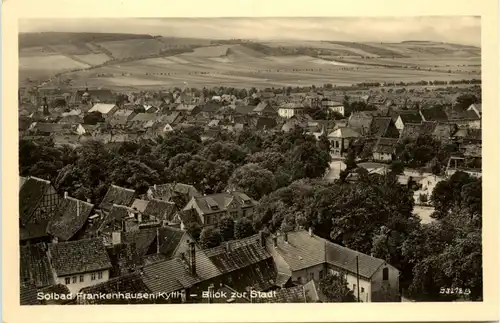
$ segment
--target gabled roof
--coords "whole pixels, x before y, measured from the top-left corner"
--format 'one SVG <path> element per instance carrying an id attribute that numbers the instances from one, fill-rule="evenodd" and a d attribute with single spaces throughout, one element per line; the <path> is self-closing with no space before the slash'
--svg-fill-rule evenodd
<path id="1" fill-rule="evenodd" d="M 369 280 L 373 275 L 385 262 L 384 260 L 373 257 L 339 245 L 328 241 L 326 241 L 326 261 L 330 264 L 347 271 L 351 273 L 357 273 L 356 262 L 356 257 L 358 257 L 359 269 L 359 275 Z"/>
<path id="2" fill-rule="evenodd" d="M 176 228 L 168 227 L 168 226 L 160 229 L 160 237 L 161 241 L 160 246 L 160 251 L 167 259 L 173 257 L 175 252 L 179 246 L 180 242 L 181 242 L 183 237 L 187 234 L 186 231 L 181 230 Z M 191 241 L 194 239 L 190 239 Z"/>
<path id="3" fill-rule="evenodd" d="M 66 241 L 73 237 L 84 225 L 93 209 L 94 205 L 71 197 L 67 197 L 60 202 L 56 210 L 56 214 L 49 224 L 47 230 L 48 233 L 56 237 L 61 241 Z"/>
<path id="4" fill-rule="evenodd" d="M 40 305 L 41 303 L 37 296 L 38 295 L 36 286 L 32 283 L 26 282 L 21 282 L 20 287 L 20 305 Z"/>
<path id="5" fill-rule="evenodd" d="M 99 104 L 95 104 L 88 112 L 94 112 L 96 111 L 101 113 L 102 114 L 108 114 L 112 109 L 116 107 L 116 105 L 115 104 L 97 103 Z"/>
<path id="6" fill-rule="evenodd" d="M 366 116 L 356 113 L 352 113 L 348 121 L 348 125 L 349 127 L 359 131 L 364 129 L 368 130 L 369 129 L 372 122 L 373 117 L 371 116 Z"/>
<path id="7" fill-rule="evenodd" d="M 21 188 L 19 194 L 19 211 L 21 223 L 24 225 L 25 224 L 32 220 L 32 216 L 33 214 L 39 206 L 46 192 L 50 189 L 51 183 L 50 181 L 31 176 L 27 178 L 24 184 Z"/>
<path id="8" fill-rule="evenodd" d="M 305 108 L 303 104 L 302 103 L 294 102 L 288 102 L 281 104 L 279 107 L 279 109 L 303 109 Z"/>
<path id="9" fill-rule="evenodd" d="M 446 140 L 450 139 L 455 132 L 456 130 L 456 125 L 452 124 L 444 123 L 437 123 L 432 133 L 432 136 L 441 140 Z"/>
<path id="10" fill-rule="evenodd" d="M 179 104 L 176 108 L 177 111 L 192 111 L 198 107 L 197 105 L 191 104 Z"/>
<path id="11" fill-rule="evenodd" d="M 47 232 L 46 233 L 49 220 L 38 220 L 35 222 L 27 223 L 23 225 L 19 228 L 20 238 L 19 236 L 20 241 L 25 241 L 35 239 L 46 238 L 50 237 L 49 236 Z"/>
<path id="12" fill-rule="evenodd" d="M 268 103 L 264 102 L 260 102 L 253 110 L 253 112 L 261 112 L 265 110 L 265 109 L 269 107 L 270 109 L 271 107 Z"/>
<path id="13" fill-rule="evenodd" d="M 172 111 L 169 115 L 165 115 L 161 117 L 162 122 L 165 122 L 170 124 L 174 124 L 178 122 L 182 119 L 181 113 L 177 111 Z"/>
<path id="14" fill-rule="evenodd" d="M 179 207 L 183 208 L 188 201 L 193 197 L 201 195 L 195 187 L 191 185 L 179 183 L 166 183 L 166 184 L 151 186 L 148 191 L 148 197 L 151 199 L 156 199 L 166 201 L 171 201 L 175 203 Z"/>
<path id="15" fill-rule="evenodd" d="M 42 243 L 39 244 L 22 246 L 20 248 L 20 281 L 33 283 L 38 288 L 48 286 L 54 283 L 49 259 L 46 250 L 46 245 Z"/>
<path id="16" fill-rule="evenodd" d="M 397 114 L 399 114 L 399 116 L 405 125 L 408 123 L 420 123 L 422 122 L 422 118 L 418 111 L 401 111 Z"/>
<path id="17" fill-rule="evenodd" d="M 107 247 L 106 249 L 112 265 L 112 269 L 110 273 L 110 277 L 113 277 L 129 273 L 136 270 L 144 264 L 143 257 L 140 256 L 135 244 L 136 243 L 120 243 L 116 244 L 113 244 Z"/>
<path id="18" fill-rule="evenodd" d="M 154 115 L 156 114 L 146 113 L 139 113 L 133 117 L 130 121 L 132 123 L 141 123 L 158 119 L 158 116 Z"/>
<path id="19" fill-rule="evenodd" d="M 84 288 L 80 291 L 86 294 L 115 294 L 122 293 L 124 294 L 128 293 L 137 295 L 140 294 L 151 293 L 151 291 L 144 282 L 140 274 L 141 273 L 131 273 L 119 277 L 113 278 L 105 282 Z M 133 297 L 129 299 L 122 298 L 108 299 L 100 299 L 98 298 L 94 299 L 87 299 L 83 302 L 87 304 L 130 304 L 151 303 L 152 299 L 147 299 Z"/>
<path id="20" fill-rule="evenodd" d="M 162 221 L 164 220 L 169 221 L 173 220 L 174 215 L 177 210 L 177 207 L 175 203 L 154 199 L 150 199 L 143 213 L 146 215 L 155 217 L 158 220 Z"/>
<path id="21" fill-rule="evenodd" d="M 273 248 L 286 262 L 292 271 L 297 271 L 317 265 L 327 263 L 334 266 L 354 274 L 357 272 L 356 265 L 356 257 L 358 257 L 359 265 L 359 275 L 369 280 L 373 275 L 382 265 L 387 263 L 384 260 L 373 257 L 336 244 L 313 234 L 312 236 L 304 230 L 288 232 L 288 243 L 285 243 L 283 236 L 278 237 L 277 249 L 273 247 L 272 237 L 267 238 L 267 248 Z"/>
<path id="22" fill-rule="evenodd" d="M 347 127 L 343 127 L 331 132 L 328 136 L 328 137 L 335 138 L 357 138 L 361 136 L 359 133 L 352 129 Z"/>
<path id="23" fill-rule="evenodd" d="M 31 125 L 29 130 L 34 132 L 49 133 L 53 133 L 66 134 L 73 133 L 73 129 L 77 129 L 76 128 L 77 125 L 73 126 L 73 124 L 63 123 L 45 123 L 37 122 Z"/>
<path id="24" fill-rule="evenodd" d="M 391 117 L 382 117 L 376 116 L 378 117 L 374 117 L 370 126 L 370 134 L 373 136 L 378 137 L 382 137 L 386 135 L 389 128 L 392 122 L 393 122 Z"/>
<path id="25" fill-rule="evenodd" d="M 96 271 L 110 269 L 112 266 L 104 245 L 102 239 L 98 238 L 91 239 L 86 239 L 67 242 L 49 244 L 49 251 L 53 267 L 58 277 L 63 276 Z"/>
<path id="26" fill-rule="evenodd" d="M 99 206 L 102 209 L 106 210 L 110 210 L 113 204 L 123 205 L 128 206 L 132 204 L 135 194 L 134 190 L 121 187 L 115 185 L 111 185 Z"/>
<path id="27" fill-rule="evenodd" d="M 135 199 L 130 208 L 134 210 L 136 210 L 143 213 L 147 206 L 149 201 L 148 200 L 136 199 Z"/>
<path id="28" fill-rule="evenodd" d="M 259 239 L 259 234 L 243 239 L 224 242 L 217 247 L 205 250 L 204 251 L 209 258 L 217 267 L 220 272 L 224 274 L 249 266 L 256 264 L 264 260 L 271 258 L 271 256 L 264 246 L 261 246 Z"/>
<path id="29" fill-rule="evenodd" d="M 256 107 L 257 106 L 245 105 L 238 105 L 234 106 L 234 111 L 239 114 L 246 115 L 250 114 L 255 111 Z"/>
<path id="30" fill-rule="evenodd" d="M 440 107 L 434 107 L 432 108 L 420 109 L 421 116 L 422 114 L 425 119 L 425 121 L 447 121 L 448 119 L 447 115 L 444 109 Z"/>
<path id="31" fill-rule="evenodd" d="M 241 192 L 232 192 L 230 193 L 220 193 L 197 197 L 193 197 L 194 201 L 198 207 L 202 214 L 207 214 L 220 212 L 226 210 L 228 205 L 234 200 L 241 208 L 252 206 L 256 206 L 257 202 L 249 197 L 245 194 Z"/>
<path id="32" fill-rule="evenodd" d="M 123 242 L 128 243 L 135 243 L 138 252 L 141 257 L 144 257 L 148 250 L 151 246 L 157 236 L 157 232 L 156 228 L 149 228 L 145 229 L 141 229 L 136 231 L 132 231 L 123 233 Z"/>
<path id="33" fill-rule="evenodd" d="M 390 154 L 394 153 L 395 147 L 398 141 L 398 139 L 380 137 L 373 148 L 373 152 L 376 153 L 381 153 Z"/>
<path id="34" fill-rule="evenodd" d="M 481 115 L 482 113 L 482 104 L 480 103 L 474 103 L 476 104 L 472 104 L 468 109 L 473 109 L 477 110 Z"/>

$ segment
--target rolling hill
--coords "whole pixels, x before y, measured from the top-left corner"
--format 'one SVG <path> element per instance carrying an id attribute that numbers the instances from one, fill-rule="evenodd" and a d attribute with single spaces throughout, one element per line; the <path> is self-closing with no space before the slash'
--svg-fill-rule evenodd
<path id="1" fill-rule="evenodd" d="M 19 67 L 21 87 L 39 84 L 53 86 L 61 82 L 61 78 L 69 81 L 65 83 L 77 87 L 87 84 L 91 86 L 103 86 L 115 88 L 167 87 L 185 83 L 195 86 L 221 85 L 239 87 L 254 86 L 258 87 L 332 83 L 344 85 L 364 81 L 403 81 L 479 79 L 481 70 L 480 61 L 481 49 L 473 46 L 416 41 L 394 43 L 319 41 L 215 41 L 203 39 L 176 38 L 145 35 L 80 33 L 38 33 L 34 34 L 20 34 Z"/>

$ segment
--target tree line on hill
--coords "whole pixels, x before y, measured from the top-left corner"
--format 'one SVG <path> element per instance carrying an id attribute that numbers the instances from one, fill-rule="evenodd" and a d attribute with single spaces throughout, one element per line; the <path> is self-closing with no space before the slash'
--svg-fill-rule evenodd
<path id="1" fill-rule="evenodd" d="M 260 230 L 275 232 L 298 227 L 312 227 L 317 235 L 358 251 L 384 259 L 401 271 L 400 284 L 406 296 L 422 301 L 437 301 L 459 299 L 482 300 L 481 241 L 481 181 L 460 172 L 440 184 L 432 198 L 438 214 L 436 222 L 423 225 L 413 211 L 414 204 L 413 195 L 415 185 L 401 185 L 395 176 L 401 171 L 395 166 L 386 176 L 359 171 L 358 182 L 348 182 L 341 179 L 333 183 L 321 180 L 330 163 L 330 144 L 325 136 L 316 139 L 299 128 L 287 133 L 273 133 L 245 131 L 237 135 L 221 132 L 211 139 L 202 142 L 200 129 L 194 127 L 176 131 L 153 141 L 129 142 L 110 147 L 100 142 L 90 141 L 75 149 L 68 147 L 57 148 L 50 140 L 21 139 L 19 149 L 20 174 L 25 177 L 31 175 L 51 180 L 59 192 L 67 191 L 70 195 L 84 200 L 88 197 L 97 205 L 111 184 L 135 189 L 138 194 L 144 194 L 151 185 L 172 182 L 191 184 L 205 195 L 231 189 L 243 191 L 259 202 L 252 217 L 237 219 L 225 217 L 214 227 L 202 229 L 194 223 L 187 223 L 186 228 L 204 248 L 216 246 L 224 241 L 246 237 Z M 344 282 L 322 281 L 323 291 L 333 296 L 332 285 L 344 292 Z M 441 287 L 462 288 L 468 293 L 442 294 Z M 351 152 L 348 168 L 357 168 Z M 353 301 L 348 294 L 339 301 Z"/>

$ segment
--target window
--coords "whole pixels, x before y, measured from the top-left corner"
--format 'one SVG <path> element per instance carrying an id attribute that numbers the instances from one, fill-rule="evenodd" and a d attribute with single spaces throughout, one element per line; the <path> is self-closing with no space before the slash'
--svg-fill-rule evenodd
<path id="1" fill-rule="evenodd" d="M 320 280 L 321 279 L 322 279 L 324 275 L 324 271 L 322 269 L 319 273 Z"/>
<path id="2" fill-rule="evenodd" d="M 79 280 L 80 282 L 84 282 L 84 276 L 82 275 L 80 275 Z"/>
<path id="3" fill-rule="evenodd" d="M 91 280 L 96 280 L 96 273 L 92 273 L 91 276 Z"/>
<path id="4" fill-rule="evenodd" d="M 73 284 L 77 282 L 77 276 L 73 276 L 72 278 L 72 282 Z"/>
<path id="5" fill-rule="evenodd" d="M 98 279 L 102 279 L 103 277 L 103 272 L 99 272 L 98 275 Z"/>
<path id="6" fill-rule="evenodd" d="M 234 212 L 230 212 L 230 216 L 233 218 L 237 217 L 238 213 L 237 211 L 232 211 Z"/>
<path id="7" fill-rule="evenodd" d="M 364 293 L 364 289 L 365 288 L 361 287 L 361 293 Z"/>
<path id="8" fill-rule="evenodd" d="M 243 217 L 245 217 L 247 212 L 247 210 L 245 209 L 243 209 L 242 212 Z"/>
<path id="9" fill-rule="evenodd" d="M 383 271 L 383 279 L 384 281 L 389 279 L 389 272 L 388 268 L 384 268 Z"/>
<path id="10" fill-rule="evenodd" d="M 65 283 L 66 285 L 70 284 L 70 280 L 71 282 L 70 277 L 66 277 L 65 279 Z"/>

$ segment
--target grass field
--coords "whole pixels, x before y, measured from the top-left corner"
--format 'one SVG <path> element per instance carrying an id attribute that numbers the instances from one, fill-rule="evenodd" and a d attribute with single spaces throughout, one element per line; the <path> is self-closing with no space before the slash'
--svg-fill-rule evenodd
<path id="1" fill-rule="evenodd" d="M 414 82 L 418 81 L 480 79 L 480 57 L 476 47 L 448 44 L 426 43 L 359 43 L 311 41 L 265 42 L 265 46 L 277 48 L 314 48 L 328 51 L 328 56 L 313 57 L 308 54 L 279 56 L 279 50 L 271 55 L 265 55 L 259 48 L 242 45 L 226 45 L 208 46 L 211 41 L 168 38 L 140 38 L 94 43 L 60 44 L 20 48 L 20 84 L 27 78 L 48 78 L 57 72 L 65 72 L 64 78 L 70 78 L 74 87 L 89 86 L 122 89 L 165 88 L 187 84 L 194 87 L 223 85 L 237 87 L 280 87 L 330 83 L 338 85 L 346 85 L 362 82 Z M 157 55 L 163 50 L 196 45 L 204 44 L 190 52 L 170 56 L 141 59 L 149 55 Z M 100 65 L 114 58 L 113 64 Z M 44 85 L 54 85 L 54 80 Z M 133 58 L 128 61 L 119 61 L 126 58 Z"/>

